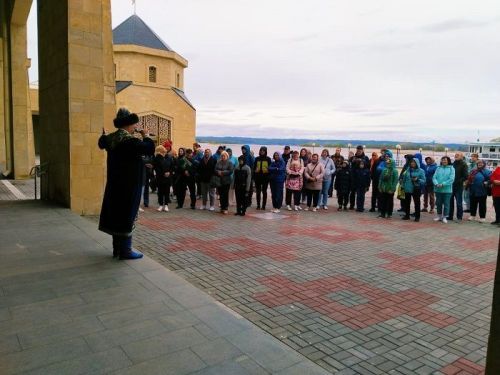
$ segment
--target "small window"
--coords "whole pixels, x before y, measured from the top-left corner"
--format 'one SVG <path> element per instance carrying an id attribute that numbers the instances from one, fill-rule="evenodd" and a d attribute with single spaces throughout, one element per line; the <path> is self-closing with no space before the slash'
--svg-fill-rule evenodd
<path id="1" fill-rule="evenodd" d="M 156 82 L 157 80 L 157 72 L 156 67 L 152 66 L 150 66 L 149 69 L 149 82 Z"/>
<path id="2" fill-rule="evenodd" d="M 496 148 L 494 147 L 490 147 L 490 152 L 496 152 Z"/>
<path id="3" fill-rule="evenodd" d="M 176 87 L 179 88 L 180 88 L 180 75 L 181 74 L 177 73 L 176 78 Z"/>

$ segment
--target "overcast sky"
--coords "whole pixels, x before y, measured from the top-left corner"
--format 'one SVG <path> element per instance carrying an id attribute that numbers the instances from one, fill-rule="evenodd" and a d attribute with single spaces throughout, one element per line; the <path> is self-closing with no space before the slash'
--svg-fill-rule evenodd
<path id="1" fill-rule="evenodd" d="M 404 141 L 471 141 L 476 139 L 479 130 L 481 141 L 500 136 L 500 0 L 494 0 L 292 0 L 137 0 L 137 14 L 170 46 L 190 62 L 185 74 L 185 92 L 197 109 L 197 134 L 272 137 L 296 137 L 338 139 L 386 139 Z M 113 28 L 134 13 L 131 0 L 112 0 Z M 36 60 L 36 39 L 34 17 L 30 17 L 29 54 Z M 32 80 L 37 80 L 37 72 L 33 68 L 30 74 Z"/>

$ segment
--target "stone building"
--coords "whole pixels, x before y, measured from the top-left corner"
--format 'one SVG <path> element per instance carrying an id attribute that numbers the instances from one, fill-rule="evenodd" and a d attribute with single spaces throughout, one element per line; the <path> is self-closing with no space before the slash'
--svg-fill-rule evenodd
<path id="1" fill-rule="evenodd" d="M 142 126 L 148 129 L 155 137 L 159 143 L 169 138 L 176 147 L 191 147 L 195 139 L 196 112 L 194 107 L 187 98 L 184 92 L 184 70 L 188 64 L 187 60 L 174 51 L 136 15 L 132 15 L 113 30 L 113 45 L 116 81 L 116 100 L 117 108 L 124 106 L 139 115 Z"/>

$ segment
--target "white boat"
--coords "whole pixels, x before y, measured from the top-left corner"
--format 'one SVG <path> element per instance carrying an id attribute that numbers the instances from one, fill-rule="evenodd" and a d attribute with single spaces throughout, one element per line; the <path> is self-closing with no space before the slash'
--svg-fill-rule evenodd
<path id="1" fill-rule="evenodd" d="M 485 162 L 488 169 L 493 169 L 500 165 L 500 142 L 474 142 L 468 144 L 468 151 L 466 154 L 467 159 L 470 159 L 470 155 L 473 153 L 477 153 L 479 155 L 479 159 L 483 160 Z"/>

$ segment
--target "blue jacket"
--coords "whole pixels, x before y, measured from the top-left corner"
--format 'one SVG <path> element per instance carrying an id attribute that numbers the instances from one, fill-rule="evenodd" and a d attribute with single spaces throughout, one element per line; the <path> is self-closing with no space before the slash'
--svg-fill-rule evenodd
<path id="1" fill-rule="evenodd" d="M 255 158 L 251 155 L 250 145 L 244 145 L 243 144 L 242 149 L 245 149 L 245 164 L 249 166 L 252 171 L 253 171 Z"/>
<path id="2" fill-rule="evenodd" d="M 284 182 L 286 178 L 286 166 L 285 162 L 281 156 L 280 155 L 280 159 L 277 161 L 273 159 L 269 167 L 270 179 L 271 183 L 284 183 Z"/>
<path id="3" fill-rule="evenodd" d="M 361 190 L 369 188 L 371 179 L 370 176 L 370 171 L 367 169 L 361 169 L 359 168 L 352 171 L 353 181 L 353 187 L 356 188 L 361 189 Z"/>
<path id="4" fill-rule="evenodd" d="M 434 161 L 426 166 L 428 167 L 427 168 L 425 172 L 426 178 L 426 186 L 432 186 L 434 185 L 433 180 L 434 173 L 435 173 L 438 167 L 437 165 Z"/>
<path id="5" fill-rule="evenodd" d="M 479 170 L 476 168 L 471 171 L 469 178 L 469 192 L 471 196 L 480 197 L 487 196 L 487 191 L 485 187 L 484 182 L 489 181 L 492 173 L 490 170 L 484 169 Z"/>
<path id="6" fill-rule="evenodd" d="M 420 168 L 420 164 L 417 158 L 413 158 L 417 165 L 416 169 L 409 168 L 403 173 L 401 177 L 402 181 L 402 187 L 406 193 L 413 193 L 415 189 L 415 186 L 419 187 L 422 192 L 425 184 L 426 179 L 425 178 L 425 174 L 424 170 Z M 417 181 L 413 181 L 413 177 L 417 177 Z"/>
<path id="7" fill-rule="evenodd" d="M 414 156 L 414 158 L 418 159 L 420 167 L 425 173 L 427 169 L 427 166 L 425 162 L 423 160 L 422 154 L 420 153 L 416 153 Z"/>
<path id="8" fill-rule="evenodd" d="M 441 164 L 436 170 L 434 175 L 432 179 L 434 186 L 434 191 L 437 193 L 452 193 L 453 189 L 453 184 L 455 177 L 455 170 L 452 165 L 442 166 Z M 443 186 L 441 187 L 437 187 L 438 184 Z"/>

